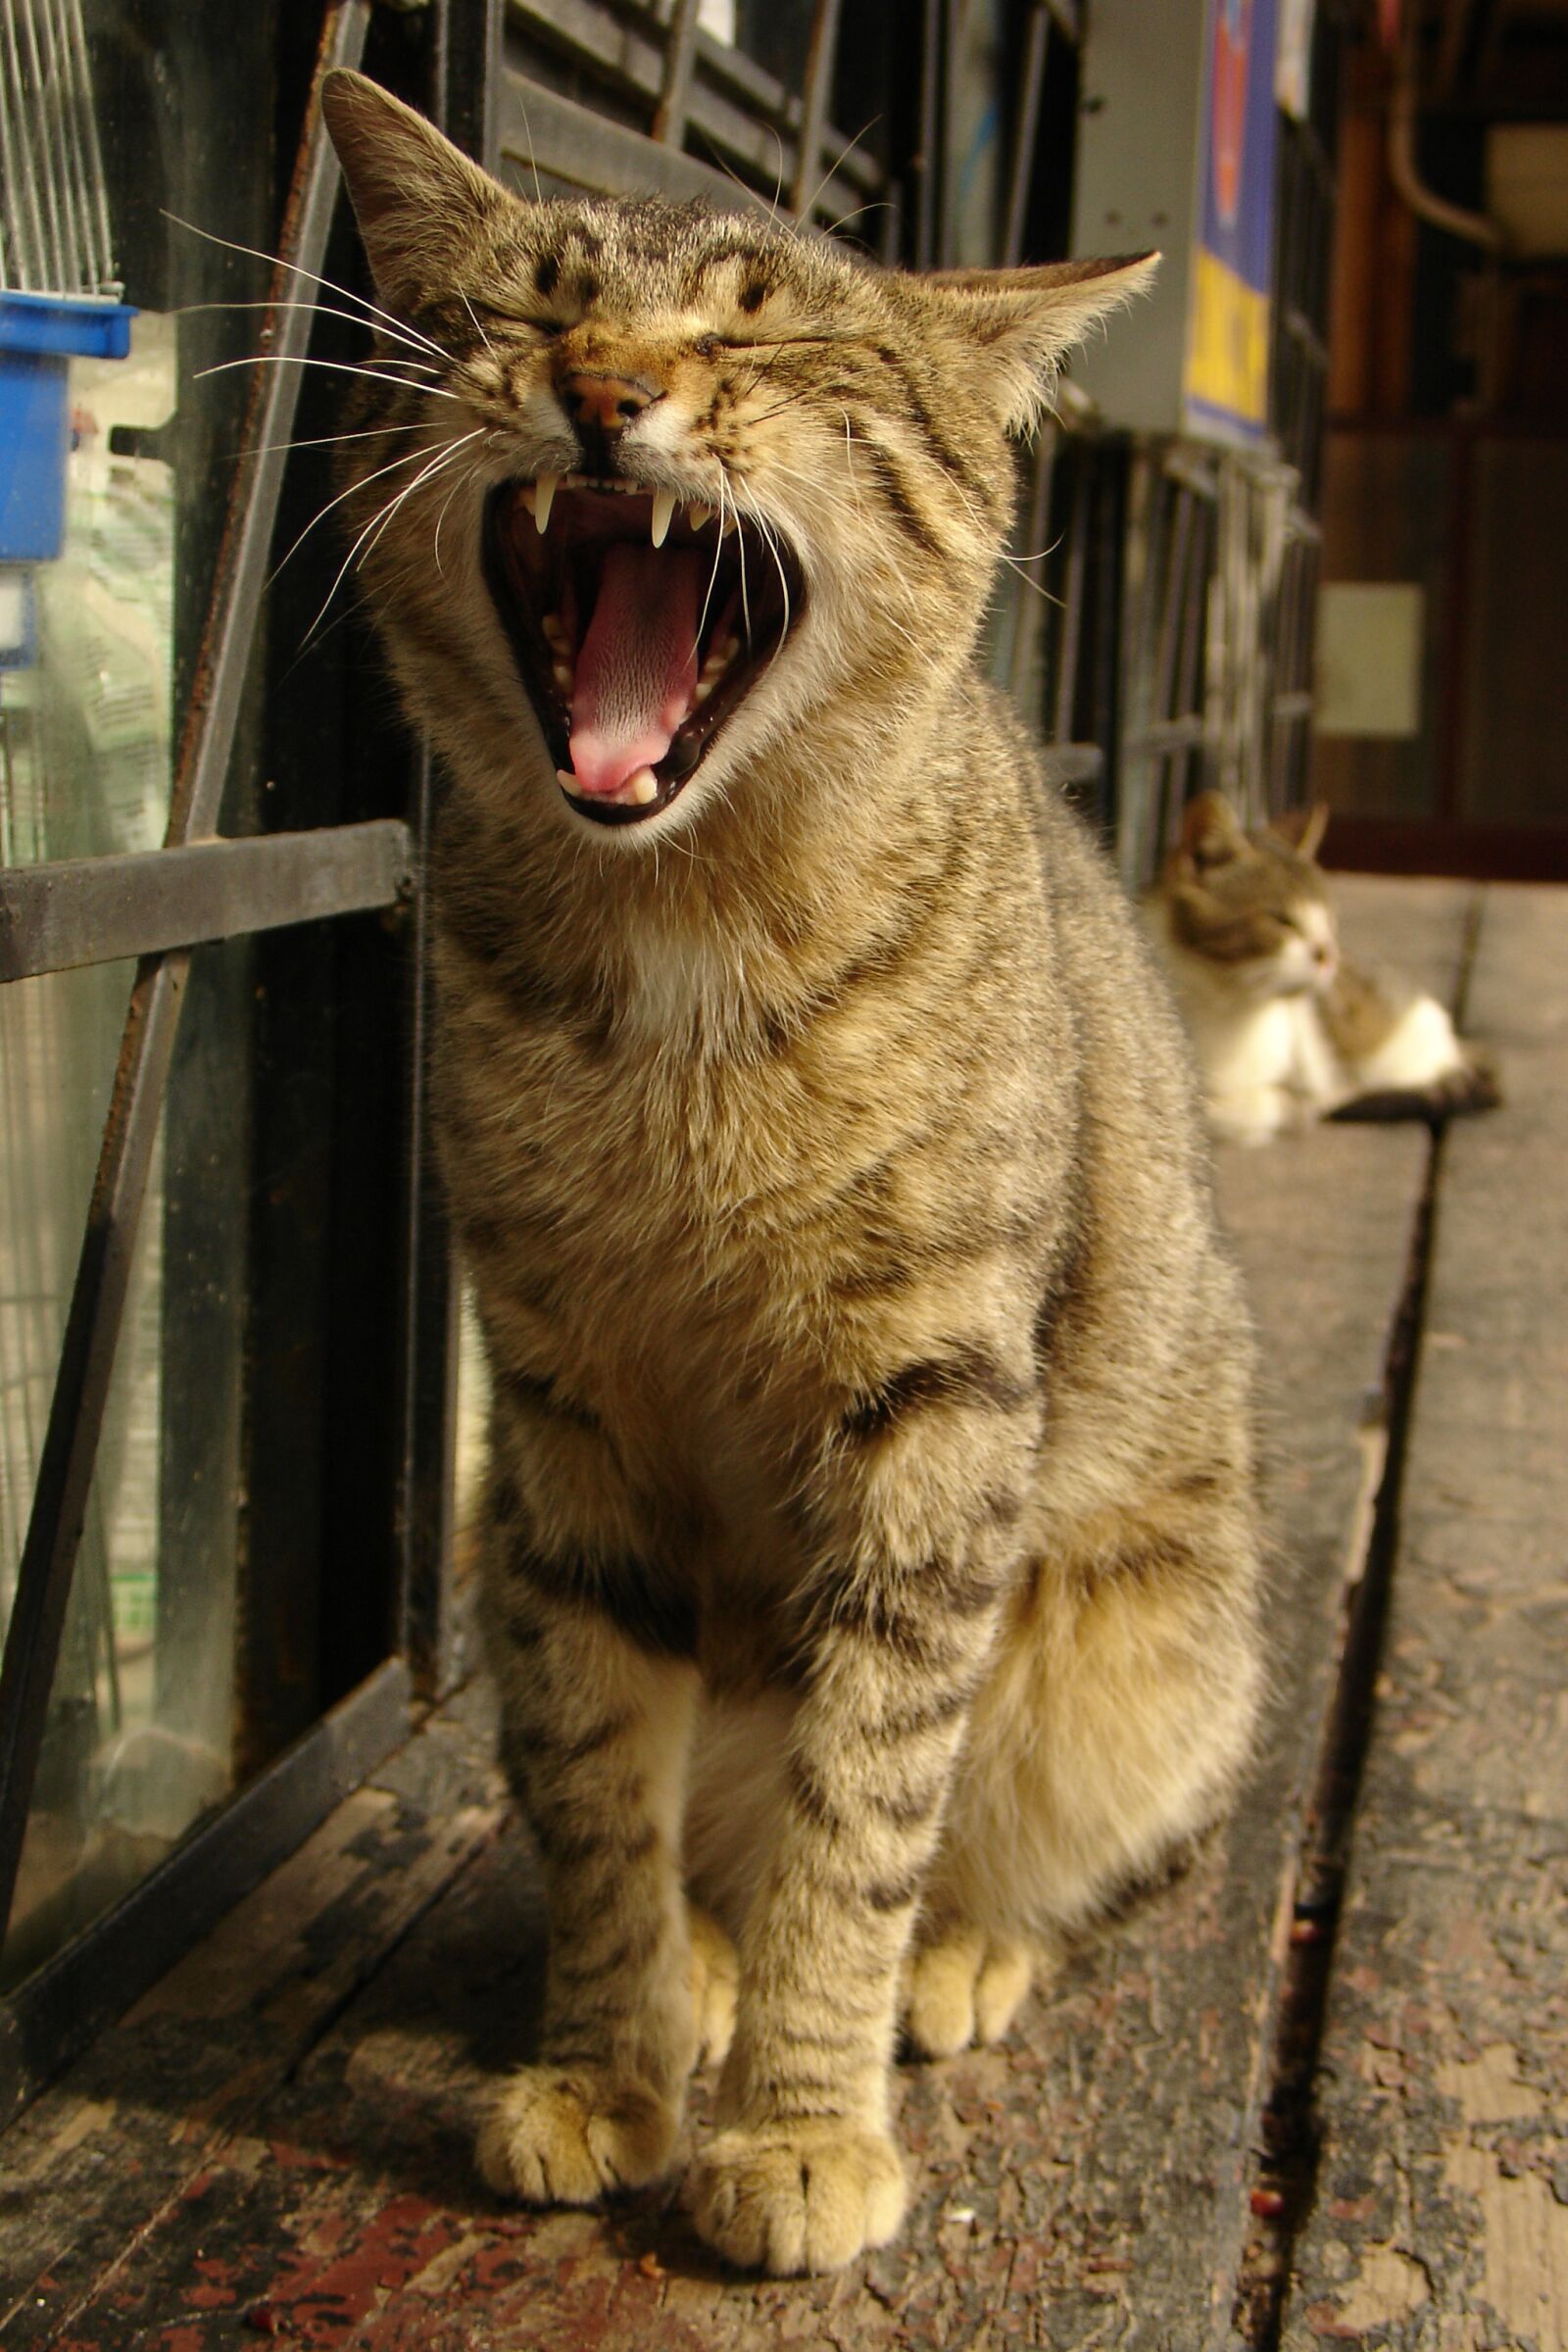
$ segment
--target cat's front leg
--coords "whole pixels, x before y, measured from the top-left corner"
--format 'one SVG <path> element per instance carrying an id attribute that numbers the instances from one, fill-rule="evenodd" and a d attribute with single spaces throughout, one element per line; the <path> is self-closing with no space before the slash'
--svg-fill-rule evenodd
<path id="1" fill-rule="evenodd" d="M 542 1548 L 502 1488 L 487 1539 L 486 1595 L 490 1654 L 501 1684 L 504 1763 L 535 1836 L 550 1908 L 550 1937 L 539 2055 L 502 2086 L 481 2129 L 476 2153 L 480 2173 L 497 2191 L 534 2203 L 590 2204 L 608 2190 L 649 2181 L 669 2169 L 699 2034 L 686 1905 L 679 1873 L 680 1824 L 696 1677 L 685 1651 L 680 1608 L 640 1559 Z"/>
<path id="2" fill-rule="evenodd" d="M 903 2166 L 888 2127 L 889 2075 L 904 1958 L 973 1693 L 986 1665 L 1011 1556 L 1016 1486 L 1008 1483 L 930 1513 L 920 1508 L 877 1512 L 817 1580 L 806 1655 L 806 1685 L 791 1735 L 787 1805 L 778 1841 L 743 1931 L 737 2030 L 719 2088 L 720 2134 L 693 2162 L 686 2199 L 701 2234 L 737 2264 L 783 2274 L 831 2269 L 897 2232 L 906 2199 Z"/>

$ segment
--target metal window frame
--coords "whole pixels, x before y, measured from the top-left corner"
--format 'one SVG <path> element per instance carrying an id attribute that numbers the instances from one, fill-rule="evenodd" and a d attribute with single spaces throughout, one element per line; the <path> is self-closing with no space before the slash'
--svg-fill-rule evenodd
<path id="1" fill-rule="evenodd" d="M 131 1260 L 195 944 L 380 909 L 397 911 L 407 937 L 401 1121 L 410 1146 L 403 1189 L 397 1487 L 398 1593 L 389 1656 L 117 1904 L 0 2002 L 0 2124 L 286 1851 L 407 1733 L 415 1700 L 441 1683 L 448 1640 L 441 1593 L 450 1528 L 451 1250 L 431 1166 L 424 1100 L 430 995 L 427 911 L 421 880 L 436 790 L 427 755 L 419 760 L 409 816 L 225 840 L 215 831 L 252 664 L 303 368 L 284 364 L 259 370 L 231 481 L 197 669 L 183 720 L 164 847 L 154 852 L 0 870 L 0 982 L 133 956 L 138 957 L 67 1321 L 0 1673 L 0 1926 L 8 1921 L 127 1293 Z M 324 72 L 363 61 L 373 0 L 324 0 L 307 107 L 262 334 L 273 358 L 303 362 L 317 314 L 297 301 L 302 272 L 321 271 L 341 178 L 317 99 Z M 487 161 L 502 0 L 437 0 L 422 16 L 427 110 L 465 146 Z"/>

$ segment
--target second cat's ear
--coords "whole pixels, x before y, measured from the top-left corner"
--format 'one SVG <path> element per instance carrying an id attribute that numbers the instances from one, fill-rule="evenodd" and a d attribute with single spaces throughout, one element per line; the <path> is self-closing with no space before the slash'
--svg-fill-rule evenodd
<path id="1" fill-rule="evenodd" d="M 1233 861 L 1249 854 L 1246 836 L 1228 800 L 1219 792 L 1210 790 L 1198 794 L 1184 810 L 1177 855 L 1200 872 Z"/>
<path id="2" fill-rule="evenodd" d="M 991 389 L 1009 432 L 1031 425 L 1049 399 L 1052 380 L 1062 357 L 1100 322 L 1152 285 L 1161 255 L 1153 251 L 1140 255 L 1065 262 L 1011 270 L 939 271 L 919 281 L 939 295 L 951 320 L 976 348 L 981 384 Z"/>
<path id="3" fill-rule="evenodd" d="M 1290 810 L 1270 820 L 1271 829 L 1280 836 L 1304 859 L 1310 860 L 1315 858 L 1328 825 L 1330 814 L 1329 806 L 1320 802 L 1305 808 Z"/>
<path id="4" fill-rule="evenodd" d="M 379 294 L 391 305 L 414 304 L 452 280 L 454 263 L 507 201 L 502 190 L 433 125 L 368 77 L 346 69 L 333 69 L 322 80 L 321 103 Z"/>

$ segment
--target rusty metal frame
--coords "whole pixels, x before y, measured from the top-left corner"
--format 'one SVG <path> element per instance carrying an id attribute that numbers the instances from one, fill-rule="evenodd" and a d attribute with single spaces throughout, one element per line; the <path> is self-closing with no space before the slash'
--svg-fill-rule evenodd
<path id="1" fill-rule="evenodd" d="M 395 905 L 413 889 L 413 843 L 408 827 L 394 818 L 311 831 L 205 841 L 144 853 L 107 856 L 0 870 L 0 983 L 86 965 L 159 955 L 202 942 Z"/>

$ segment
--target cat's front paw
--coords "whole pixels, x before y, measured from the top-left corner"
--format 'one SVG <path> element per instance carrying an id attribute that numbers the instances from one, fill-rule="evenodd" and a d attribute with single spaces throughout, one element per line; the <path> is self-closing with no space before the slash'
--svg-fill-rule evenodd
<path id="1" fill-rule="evenodd" d="M 735 2265 L 784 2276 L 833 2271 L 868 2247 L 883 2245 L 897 2233 L 906 2208 L 906 2182 L 899 2153 L 889 2137 L 835 2121 L 804 2121 L 724 2132 L 696 2159 L 686 2178 L 684 2200 L 701 2236 Z"/>
<path id="2" fill-rule="evenodd" d="M 678 2110 L 645 2084 L 596 2069 L 536 2066 L 522 2068 L 500 2089 L 480 2130 L 475 2150 L 477 2169 L 494 2191 L 534 2205 L 588 2205 L 612 2190 L 641 2186 L 669 2170 L 679 2126 Z"/>

